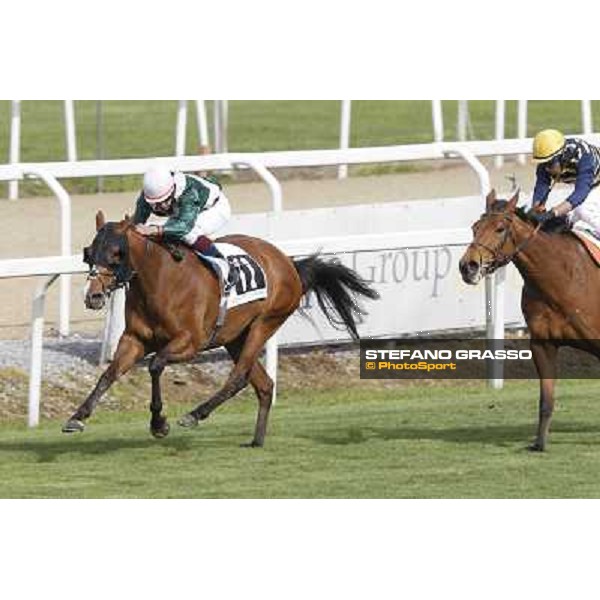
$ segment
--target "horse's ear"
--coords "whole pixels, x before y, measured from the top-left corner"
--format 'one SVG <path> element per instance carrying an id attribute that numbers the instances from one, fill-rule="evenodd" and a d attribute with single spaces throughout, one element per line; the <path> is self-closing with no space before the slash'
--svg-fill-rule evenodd
<path id="1" fill-rule="evenodd" d="M 520 188 L 517 188 L 511 199 L 508 202 L 508 209 L 513 212 L 516 208 L 518 201 L 520 192 Z"/>
<path id="2" fill-rule="evenodd" d="M 99 231 L 104 225 L 106 221 L 105 218 L 103 211 L 99 210 L 96 215 L 96 230 Z"/>
<path id="3" fill-rule="evenodd" d="M 491 209 L 497 198 L 495 189 L 491 189 L 491 190 L 486 197 L 486 210 L 488 213 Z"/>

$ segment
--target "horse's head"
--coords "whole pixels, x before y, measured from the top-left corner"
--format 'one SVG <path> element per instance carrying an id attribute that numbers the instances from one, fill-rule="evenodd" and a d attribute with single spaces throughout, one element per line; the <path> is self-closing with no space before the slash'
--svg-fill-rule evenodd
<path id="1" fill-rule="evenodd" d="M 486 211 L 472 227 L 474 238 L 461 259 L 459 264 L 460 272 L 465 283 L 475 285 L 484 277 L 510 261 L 519 249 L 515 240 L 514 226 L 520 219 L 516 218 L 521 210 L 517 206 L 519 193 L 518 189 L 510 200 L 497 200 L 495 191 L 491 190 L 486 199 Z"/>
<path id="2" fill-rule="evenodd" d="M 130 266 L 128 258 L 128 242 L 125 232 L 130 227 L 130 223 L 127 219 L 119 223 L 111 222 L 106 223 L 103 212 L 99 211 L 96 216 L 96 234 L 91 245 L 83 249 L 83 260 L 90 266 L 85 295 L 85 304 L 87 308 L 98 310 L 104 307 L 107 297 L 116 289 L 130 281 L 134 273 Z"/>

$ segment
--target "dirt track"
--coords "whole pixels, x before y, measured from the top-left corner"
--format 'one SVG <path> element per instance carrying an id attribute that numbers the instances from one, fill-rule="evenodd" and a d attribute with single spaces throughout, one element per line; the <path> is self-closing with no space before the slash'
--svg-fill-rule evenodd
<path id="1" fill-rule="evenodd" d="M 478 193 L 478 182 L 472 171 L 462 166 L 430 167 L 423 171 L 373 176 L 357 176 L 341 181 L 332 178 L 291 180 L 283 182 L 284 208 L 293 209 L 338 205 L 458 196 Z M 0 259 L 54 255 L 59 254 L 59 238 L 60 226 L 57 202 L 54 198 L 33 198 L 14 202 L 0 201 L 3 234 L 0 238 Z M 94 214 L 101 207 L 110 221 L 120 219 L 126 211 L 131 214 L 135 193 L 114 194 L 76 196 L 72 198 L 72 246 L 74 254 L 91 241 L 94 233 Z M 0 280 L 0 339 L 23 339 L 29 334 L 31 298 L 39 282 L 38 278 Z M 231 201 L 234 212 L 256 212 L 270 210 L 269 192 L 262 182 L 224 184 L 225 190 Z M 74 276 L 72 299 L 72 331 L 91 333 L 100 331 L 103 321 L 103 314 L 84 311 L 81 293 L 84 276 Z M 532 188 L 533 172 L 531 166 L 522 167 L 509 162 L 501 171 L 491 170 L 492 183 L 501 193 L 511 187 L 506 175 L 515 174 L 519 183 L 527 190 Z M 57 285 L 48 296 L 46 315 L 46 329 L 49 333 L 57 326 Z"/>

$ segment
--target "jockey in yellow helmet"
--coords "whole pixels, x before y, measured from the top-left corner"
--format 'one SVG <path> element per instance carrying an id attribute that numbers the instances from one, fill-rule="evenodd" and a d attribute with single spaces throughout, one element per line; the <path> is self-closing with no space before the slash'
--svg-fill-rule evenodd
<path id="1" fill-rule="evenodd" d="M 533 195 L 533 209 L 529 215 L 538 222 L 544 222 L 553 218 L 568 215 L 572 225 L 578 222 L 589 225 L 596 233 L 600 235 L 600 153 L 600 149 L 584 140 L 576 138 L 567 138 L 559 131 L 552 129 L 540 131 L 535 137 L 533 143 L 533 161 L 538 164 L 536 172 L 536 182 Z M 538 208 L 543 208 L 553 187 L 558 182 L 574 184 L 574 189 L 568 198 L 549 211 L 541 212 Z"/>

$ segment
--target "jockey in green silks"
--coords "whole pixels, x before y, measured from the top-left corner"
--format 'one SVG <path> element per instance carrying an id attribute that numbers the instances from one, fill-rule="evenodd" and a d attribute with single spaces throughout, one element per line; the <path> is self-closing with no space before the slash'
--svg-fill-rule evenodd
<path id="1" fill-rule="evenodd" d="M 235 284 L 234 277 L 235 270 L 221 253 L 211 239 L 231 218 L 231 209 L 229 201 L 218 183 L 209 179 L 172 170 L 165 166 L 155 166 L 145 173 L 143 181 L 143 189 L 137 199 L 133 219 L 136 231 L 142 235 L 169 242 L 181 242 L 203 255 L 218 262 L 227 289 Z"/>

